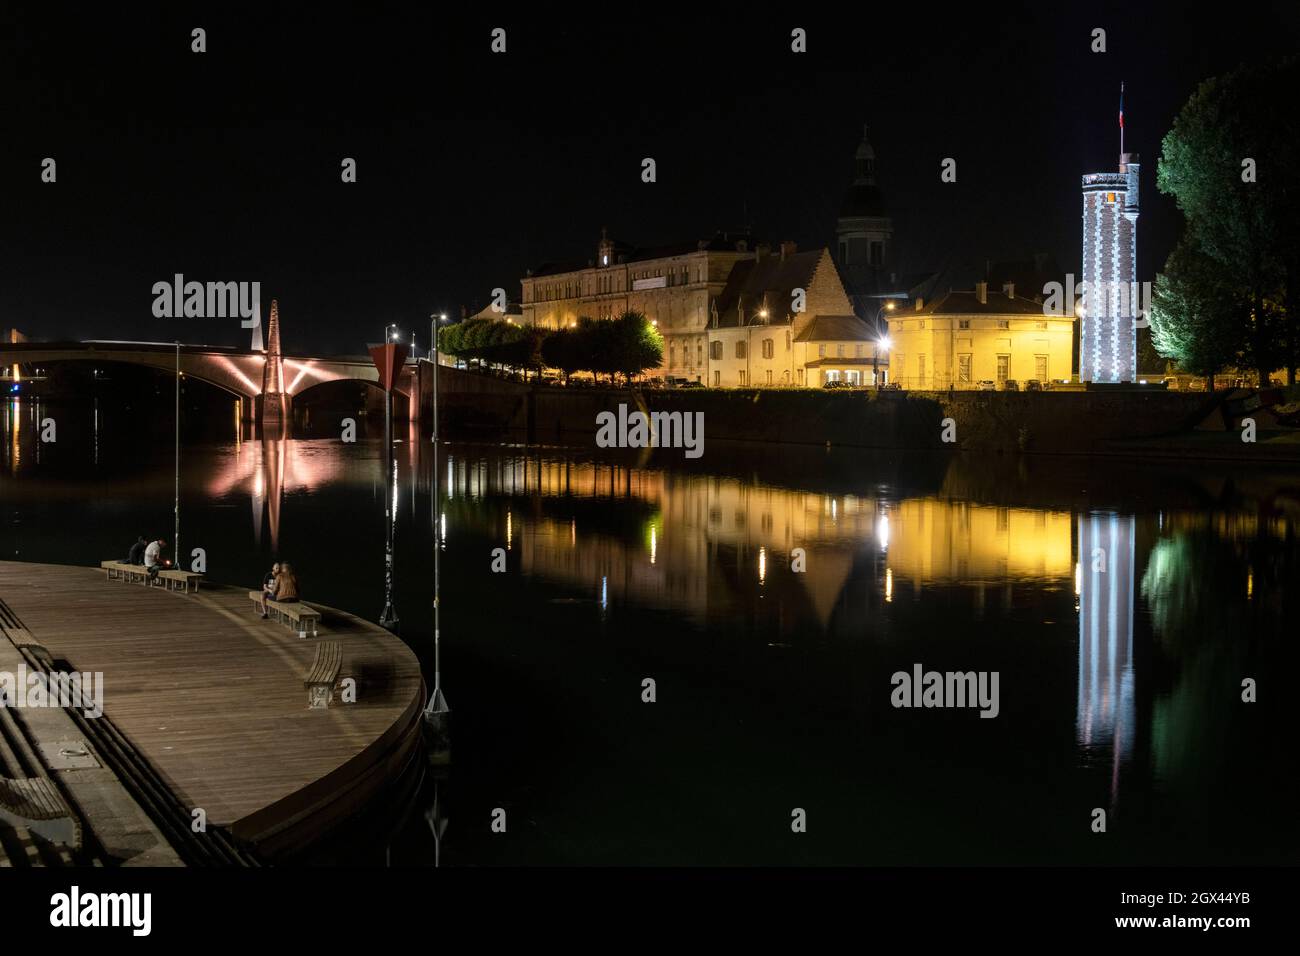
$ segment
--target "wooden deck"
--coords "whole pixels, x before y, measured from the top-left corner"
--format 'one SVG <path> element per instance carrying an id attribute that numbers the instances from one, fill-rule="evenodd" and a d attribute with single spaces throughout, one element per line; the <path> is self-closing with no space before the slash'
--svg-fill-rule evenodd
<path id="1" fill-rule="evenodd" d="M 205 586 L 197 595 L 107 581 L 102 570 L 0 561 L 0 594 L 55 660 L 65 659 L 74 670 L 104 673 L 103 710 L 189 806 L 205 810 L 210 825 L 224 826 L 270 855 L 306 843 L 317 831 L 355 811 L 405 767 L 418 743 L 424 690 L 418 659 L 399 639 L 373 624 L 311 601 L 322 613 L 318 638 L 300 639 L 295 631 L 258 616 L 244 588 Z M 302 679 L 312 666 L 318 641 L 340 641 L 344 653 L 341 677 L 357 680 L 357 703 L 334 702 L 328 709 L 309 709 Z"/>

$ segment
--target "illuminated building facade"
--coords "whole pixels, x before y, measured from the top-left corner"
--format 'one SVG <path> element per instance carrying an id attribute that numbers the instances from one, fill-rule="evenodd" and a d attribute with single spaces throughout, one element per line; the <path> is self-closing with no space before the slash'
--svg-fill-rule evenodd
<path id="1" fill-rule="evenodd" d="M 1135 315 L 1137 310 L 1136 255 L 1136 225 L 1139 212 L 1139 163 L 1137 154 L 1122 153 L 1118 173 L 1096 173 L 1083 176 L 1083 265 L 1084 305 L 1080 336 L 1080 379 L 1085 382 L 1116 383 L 1136 381 L 1136 338 Z"/>

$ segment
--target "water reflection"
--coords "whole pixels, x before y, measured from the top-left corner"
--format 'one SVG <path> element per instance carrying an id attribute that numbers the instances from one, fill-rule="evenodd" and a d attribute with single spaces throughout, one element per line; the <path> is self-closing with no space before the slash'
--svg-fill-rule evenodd
<path id="1" fill-rule="evenodd" d="M 403 637 L 432 664 L 432 549 L 442 548 L 444 672 L 458 702 L 457 760 L 434 818 L 417 813 L 407 838 L 424 862 L 785 862 L 916 862 L 1068 860 L 1278 859 L 1289 845 L 1257 836 L 1274 809 L 1297 796 L 1290 728 L 1269 698 L 1243 709 L 1239 683 L 1292 668 L 1300 499 L 1291 476 L 1231 476 L 1027 460 L 719 452 L 694 465 L 666 456 L 597 457 L 579 450 L 451 444 L 440 451 L 440 500 L 433 499 L 430 447 L 408 436 L 388 477 L 377 442 L 250 440 L 184 450 L 182 510 L 187 539 L 210 546 L 219 581 L 256 582 L 271 551 L 300 564 L 312 597 L 376 620 L 383 603 L 384 492 L 394 492 Z M 171 492 L 170 448 L 117 465 L 112 434 L 71 462 L 75 440 L 37 463 L 32 406 L 4 405 L 6 466 L 0 478 L 7 556 L 76 562 L 167 519 Z M 1005 707 L 997 721 L 964 721 L 888 708 L 889 672 L 916 660 L 931 668 L 1000 669 Z M 800 856 L 774 839 L 756 839 L 770 816 L 795 799 L 836 815 L 835 837 L 811 834 Z M 473 819 L 513 798 L 535 823 L 506 843 L 453 827 L 443 836 L 434 819 Z M 1123 808 L 1113 840 L 1102 845 L 1060 824 L 1064 806 Z M 653 672 L 663 695 L 650 721 L 629 691 Z M 497 546 L 508 552 L 508 574 L 493 574 L 488 557 Z M 978 825 L 963 800 L 981 794 Z M 618 809 L 640 807 L 635 824 Z"/>

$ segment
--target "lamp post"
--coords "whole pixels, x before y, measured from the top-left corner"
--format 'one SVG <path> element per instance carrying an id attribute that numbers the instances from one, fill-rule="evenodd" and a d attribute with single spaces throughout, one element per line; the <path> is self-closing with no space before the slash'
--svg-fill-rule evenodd
<path id="1" fill-rule="evenodd" d="M 441 687 L 440 650 L 440 557 L 442 546 L 440 531 L 440 474 L 438 462 L 438 364 L 438 325 L 447 319 L 446 313 L 431 315 L 431 342 L 430 355 L 433 366 L 433 411 L 432 434 L 433 451 L 432 472 L 432 495 L 434 519 L 433 540 L 435 552 L 434 561 L 434 687 L 423 715 L 430 730 L 434 735 L 434 745 L 445 750 L 447 745 L 447 720 L 449 708 Z M 435 823 L 435 837 L 439 836 Z"/>
<path id="2" fill-rule="evenodd" d="M 396 501 L 395 479 L 396 475 L 392 439 L 392 392 L 406 357 L 406 348 L 400 344 L 400 332 L 391 324 L 385 327 L 384 341 L 371 351 L 385 395 L 384 454 L 386 548 L 385 553 L 385 604 L 379 623 L 390 630 L 397 628 L 398 618 L 393 603 L 394 565 L 394 532 Z"/>
<path id="3" fill-rule="evenodd" d="M 895 307 L 894 301 L 888 301 L 879 307 L 875 320 L 877 337 L 873 347 L 873 381 L 876 391 L 880 390 L 879 367 L 879 353 L 882 348 L 888 352 L 892 344 L 887 334 L 882 334 L 880 329 L 881 319 L 885 311 L 893 311 Z"/>

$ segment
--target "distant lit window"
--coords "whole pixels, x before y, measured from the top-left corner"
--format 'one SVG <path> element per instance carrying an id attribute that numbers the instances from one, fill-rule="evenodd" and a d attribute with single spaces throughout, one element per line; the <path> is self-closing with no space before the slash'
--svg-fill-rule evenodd
<path id="1" fill-rule="evenodd" d="M 1009 329 L 1009 320 L 1001 319 L 997 321 L 997 328 L 1002 329 Z"/>
<path id="2" fill-rule="evenodd" d="M 958 324 L 959 329 L 970 329 L 971 325 L 969 319 L 961 319 Z"/>
<path id="3" fill-rule="evenodd" d="M 720 341 L 714 341 L 710 343 L 710 357 L 714 360 L 721 360 L 723 356 L 723 343 Z"/>
<path id="4" fill-rule="evenodd" d="M 735 357 L 738 359 L 742 359 L 746 357 L 746 343 L 743 341 L 737 341 L 735 344 Z"/>

